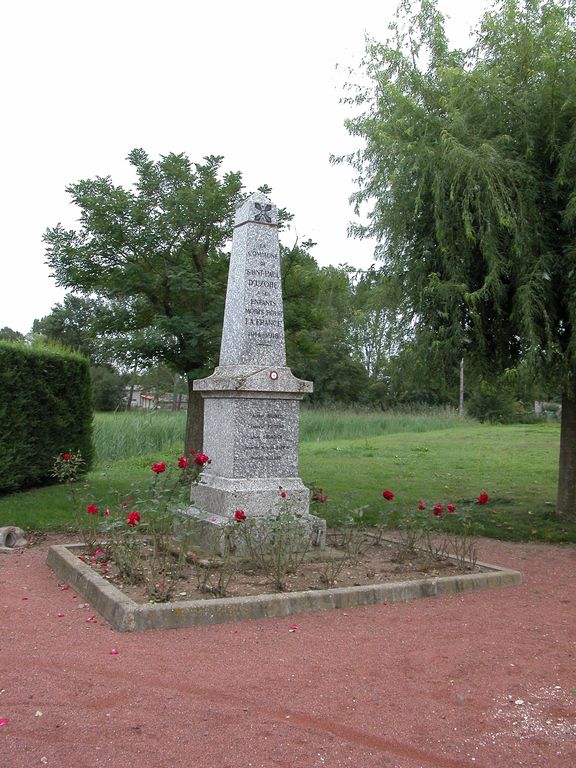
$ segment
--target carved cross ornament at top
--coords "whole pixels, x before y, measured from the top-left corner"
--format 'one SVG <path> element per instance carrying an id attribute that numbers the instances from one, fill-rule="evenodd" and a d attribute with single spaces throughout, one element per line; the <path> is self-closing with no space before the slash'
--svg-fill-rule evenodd
<path id="1" fill-rule="evenodd" d="M 269 214 L 272 208 L 271 204 L 263 204 L 256 202 L 254 204 L 257 212 L 254 218 L 255 221 L 260 222 L 271 223 L 272 221 L 271 217 Z"/>

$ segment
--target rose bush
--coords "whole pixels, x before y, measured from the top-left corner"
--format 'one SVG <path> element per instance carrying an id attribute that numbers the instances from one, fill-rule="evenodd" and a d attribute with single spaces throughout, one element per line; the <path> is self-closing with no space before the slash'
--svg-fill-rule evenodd
<path id="1" fill-rule="evenodd" d="M 87 485 L 78 483 L 82 461 L 79 454 L 61 454 L 55 461 L 54 474 L 69 487 L 86 548 L 83 558 L 107 578 L 113 576 L 122 582 L 143 583 L 150 600 L 170 600 L 187 560 L 195 568 L 200 589 L 224 597 L 230 580 L 236 571 L 240 551 L 247 554 L 257 571 L 268 574 L 276 589 L 286 589 L 288 575 L 298 569 L 317 540 L 313 530 L 302 523 L 285 489 L 278 485 L 280 511 L 270 520 L 247 515 L 243 509 L 236 509 L 217 531 L 220 541 L 220 557 L 192 556 L 193 539 L 184 533 L 178 537 L 173 536 L 173 523 L 176 509 L 189 503 L 190 485 L 197 481 L 210 459 L 205 453 L 193 453 L 168 461 L 156 461 L 150 467 L 150 483 L 148 488 L 135 490 L 130 496 L 111 502 L 89 497 Z M 323 510 L 324 516 L 332 516 L 335 530 L 330 533 L 331 543 L 340 550 L 339 558 L 328 558 L 321 575 L 322 583 L 329 586 L 336 583 L 338 575 L 348 563 L 359 562 L 367 547 L 379 545 L 384 530 L 393 528 L 398 531 L 399 558 L 410 558 L 418 550 L 424 550 L 433 559 L 446 558 L 449 553 L 455 556 L 461 567 L 468 568 L 476 561 L 476 541 L 474 535 L 474 505 L 486 505 L 490 498 L 485 490 L 471 501 L 422 500 L 400 513 L 395 508 L 396 492 L 387 488 L 381 492 L 385 501 L 376 535 L 373 527 L 366 531 L 363 517 L 366 508 Z M 328 497 L 323 488 L 312 489 L 310 500 L 314 505 L 327 505 Z M 78 504 L 80 489 L 84 492 L 85 500 Z"/>
<path id="2" fill-rule="evenodd" d="M 416 509 L 401 513 L 389 508 L 381 512 L 380 531 L 387 528 L 398 530 L 399 539 L 400 556 L 406 558 L 419 549 L 426 549 L 432 558 L 445 558 L 450 554 L 455 558 L 459 566 L 468 568 L 475 566 L 477 555 L 477 542 L 474 534 L 473 503 L 463 501 L 457 508 L 453 502 L 428 504 L 420 499 Z M 475 504 L 484 505 L 489 499 L 487 491 L 482 491 L 475 500 Z M 390 502 L 396 495 L 385 489 L 382 494 Z"/>
<path id="3" fill-rule="evenodd" d="M 146 588 L 152 598 L 169 599 L 176 576 L 167 544 L 172 535 L 175 511 L 189 502 L 190 485 L 197 481 L 204 467 L 211 460 L 204 454 L 196 454 L 193 464 L 187 457 L 178 457 L 172 465 L 160 460 L 151 465 L 151 483 L 147 489 L 135 491 L 132 495 L 112 503 L 101 504 L 89 499 L 89 487 L 87 482 L 80 486 L 78 482 L 83 462 L 79 454 L 62 454 L 55 459 L 53 475 L 69 486 L 71 500 L 78 523 L 78 529 L 86 548 L 86 556 L 90 562 L 97 551 L 104 552 L 106 561 L 103 573 L 108 573 L 108 560 L 112 560 L 122 579 L 134 583 L 147 581 Z"/>

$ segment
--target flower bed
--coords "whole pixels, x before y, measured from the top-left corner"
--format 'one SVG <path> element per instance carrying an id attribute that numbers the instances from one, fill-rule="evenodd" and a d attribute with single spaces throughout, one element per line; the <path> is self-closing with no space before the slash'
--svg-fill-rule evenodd
<path id="1" fill-rule="evenodd" d="M 141 540 L 142 561 L 139 565 L 141 577 L 135 580 L 128 578 L 103 549 L 97 549 L 95 555 L 85 551 L 78 557 L 106 580 L 138 603 L 152 603 L 183 598 L 197 600 L 271 593 L 326 589 L 330 587 L 352 587 L 396 581 L 416 580 L 483 572 L 485 568 L 475 563 L 459 564 L 447 555 L 435 556 L 426 550 L 415 550 L 408 554 L 403 551 L 401 541 L 386 539 L 378 532 L 361 531 L 362 540 L 356 545 L 358 550 L 351 555 L 341 532 L 328 531 L 328 542 L 333 544 L 324 550 L 307 552 L 296 570 L 283 574 L 281 588 L 269 570 L 257 565 L 249 557 L 223 556 L 212 556 L 192 550 L 182 557 L 178 540 L 169 542 L 170 551 L 164 562 L 165 581 L 156 582 L 151 588 L 151 582 L 158 574 L 152 563 L 154 556 L 153 542 Z"/>
<path id="2" fill-rule="evenodd" d="M 506 583 L 518 583 L 520 574 L 476 563 L 473 506 L 486 504 L 489 495 L 484 491 L 472 502 L 419 502 L 417 509 L 398 515 L 391 506 L 396 494 L 387 488 L 381 493 L 386 503 L 377 529 L 365 530 L 362 509 L 336 510 L 337 529 L 330 531 L 331 548 L 319 549 L 316 533 L 292 505 L 288 492 L 279 484 L 279 506 L 267 516 L 250 516 L 240 509 L 215 528 L 210 552 L 201 552 L 193 525 L 182 525 L 178 537 L 173 534 L 175 515 L 210 459 L 202 452 L 181 457 L 171 466 L 162 461 L 151 465 L 152 481 L 150 488 L 119 500 L 117 506 L 92 500 L 85 485 L 86 497 L 79 503 L 77 483 L 83 462 L 79 454 L 66 454 L 56 458 L 53 474 L 68 485 L 84 544 L 73 549 L 52 548 L 48 561 L 64 580 L 70 577 L 77 588 L 118 629 L 134 629 L 158 626 L 182 626 L 209 621 L 237 620 L 239 605 L 243 619 L 331 607 L 416 597 Z M 322 488 L 311 491 L 311 502 L 319 508 L 329 501 Z M 398 529 L 396 542 L 387 541 L 382 534 L 390 526 Z M 182 624 L 180 617 L 183 612 L 189 618 Z"/>
<path id="3" fill-rule="evenodd" d="M 189 599 L 189 595 L 177 595 L 175 600 L 161 603 L 138 602 L 101 575 L 93 565 L 80 558 L 84 550 L 83 545 L 55 545 L 49 549 L 48 563 L 64 584 L 74 589 L 118 631 L 139 631 L 147 629 L 182 628 L 203 625 L 291 615 L 311 611 L 377 604 L 472 591 L 489 587 L 510 586 L 521 583 L 522 579 L 520 572 L 485 563 L 476 563 L 476 572 L 440 576 L 430 573 L 420 579 L 415 571 L 409 579 L 406 572 L 401 578 L 357 586 L 339 586 L 326 589 L 313 589 L 209 599 Z"/>

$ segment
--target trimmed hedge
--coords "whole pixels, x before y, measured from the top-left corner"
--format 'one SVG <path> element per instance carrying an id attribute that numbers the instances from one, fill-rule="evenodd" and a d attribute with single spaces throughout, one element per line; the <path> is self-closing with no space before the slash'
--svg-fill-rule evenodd
<path id="1" fill-rule="evenodd" d="M 59 453 L 80 451 L 88 468 L 93 457 L 92 436 L 92 406 L 89 361 L 77 353 L 43 347 L 29 347 L 18 343 L 0 342 L 0 494 L 53 482 L 51 472 L 55 457 Z"/>

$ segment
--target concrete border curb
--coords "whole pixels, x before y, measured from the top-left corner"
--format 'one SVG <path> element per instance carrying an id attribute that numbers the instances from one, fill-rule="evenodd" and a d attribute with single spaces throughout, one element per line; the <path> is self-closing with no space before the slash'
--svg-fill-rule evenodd
<path id="1" fill-rule="evenodd" d="M 158 604 L 137 604 L 79 559 L 77 552 L 83 552 L 83 545 L 54 545 L 49 548 L 47 563 L 60 579 L 70 585 L 104 618 L 118 631 L 141 631 L 149 629 L 172 629 L 222 623 L 286 616 L 299 613 L 390 602 L 405 602 L 413 599 L 472 591 L 486 588 L 517 585 L 523 582 L 521 572 L 481 562 L 476 563 L 487 572 L 360 586 L 253 596 L 181 601 Z"/>

